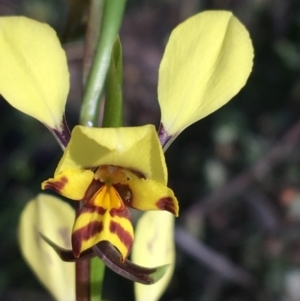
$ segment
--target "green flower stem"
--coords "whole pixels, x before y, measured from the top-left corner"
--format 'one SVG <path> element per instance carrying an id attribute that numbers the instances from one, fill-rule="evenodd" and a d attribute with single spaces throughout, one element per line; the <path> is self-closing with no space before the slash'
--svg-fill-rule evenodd
<path id="1" fill-rule="evenodd" d="M 102 18 L 99 37 L 93 62 L 88 78 L 86 87 L 85 87 L 83 100 L 80 117 L 81 124 L 88 126 L 97 126 L 100 102 L 102 97 L 106 79 L 107 72 L 110 64 L 111 53 L 114 42 L 119 30 L 124 11 L 126 0 L 106 0 L 103 5 Z"/>
<path id="2" fill-rule="evenodd" d="M 118 74 L 117 83 L 121 88 L 122 78 L 122 58 L 120 59 L 121 52 L 120 43 L 115 48 L 116 55 L 112 56 L 112 51 L 115 40 L 119 30 L 124 11 L 126 0 L 92 0 L 90 4 L 90 12 L 86 44 L 87 42 L 84 63 L 83 82 L 86 82 L 80 116 L 80 124 L 87 126 L 97 126 L 98 123 L 100 102 L 104 91 L 107 73 L 109 68 L 113 63 L 113 70 L 118 70 L 113 72 L 113 79 L 115 79 L 115 74 Z M 90 260 L 86 260 L 76 263 L 76 301 L 101 301 L 103 278 L 104 280 L 105 264 L 97 257 Z M 118 97 L 118 110 L 119 114 L 116 122 L 115 115 L 106 114 L 106 122 L 112 126 L 120 126 L 122 122 L 122 105 Z M 106 87 L 109 91 L 107 104 L 111 108 L 110 104 L 117 105 L 112 103 L 114 96 L 113 94 L 111 98 L 111 89 Z M 94 60 L 92 58 L 95 51 Z M 92 41 L 97 40 L 96 44 Z M 118 90 L 120 95 L 123 94 Z"/>
<path id="3" fill-rule="evenodd" d="M 102 260 L 101 260 L 97 257 L 96 257 L 90 260 L 90 301 L 101 301 L 102 299 L 102 288 L 104 279 L 105 269 L 105 265 Z"/>
<path id="4" fill-rule="evenodd" d="M 89 16 L 87 24 L 87 29 L 85 38 L 85 42 L 83 64 L 83 69 L 82 73 L 83 79 L 83 85 L 85 88 L 87 79 L 93 60 L 95 51 L 99 37 L 102 16 L 102 12 L 104 3 L 104 0 L 91 0 L 89 10 Z"/>
<path id="5" fill-rule="evenodd" d="M 105 103 L 102 127 L 119 127 L 123 126 L 123 96 L 122 92 L 123 78 L 123 70 L 122 51 L 121 42 L 118 36 L 113 47 L 113 52 L 112 50 L 110 64 L 107 76 L 106 87 L 106 94 Z"/>

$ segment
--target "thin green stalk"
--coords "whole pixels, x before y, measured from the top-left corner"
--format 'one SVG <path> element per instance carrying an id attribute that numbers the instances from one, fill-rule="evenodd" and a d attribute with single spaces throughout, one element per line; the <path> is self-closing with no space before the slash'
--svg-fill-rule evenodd
<path id="1" fill-rule="evenodd" d="M 119 30 L 125 7 L 125 0 L 91 0 L 89 22 L 86 43 L 87 42 L 84 63 L 84 67 L 83 82 L 86 82 L 82 106 L 80 116 L 80 124 L 87 126 L 97 126 L 99 115 L 99 109 L 101 98 L 104 92 L 107 73 L 110 63 L 112 50 L 114 42 Z M 105 264 L 97 257 L 85 262 L 85 261 L 76 263 L 76 273 L 77 301 L 102 301 L 102 288 L 105 269 Z M 87 81 L 85 76 L 89 73 Z M 97 44 L 92 42 L 97 39 Z M 94 60 L 92 58 L 95 51 Z M 119 121 L 117 126 L 121 125 Z M 115 123 L 112 119 L 113 125 Z"/>
<path id="2" fill-rule="evenodd" d="M 97 257 L 96 257 L 90 260 L 90 301 L 101 301 L 102 299 L 102 290 L 104 278 L 105 270 L 105 264 Z"/>
<path id="3" fill-rule="evenodd" d="M 111 52 L 114 42 L 119 30 L 124 11 L 126 0 L 106 0 L 103 6 L 101 27 L 94 59 L 84 92 L 84 94 L 80 117 L 81 124 L 88 126 L 97 126 L 99 115 L 99 107 L 105 84 L 107 72 L 110 64 Z"/>
<path id="4" fill-rule="evenodd" d="M 83 87 L 85 87 L 86 83 L 94 57 L 95 52 L 99 37 L 100 27 L 101 27 L 102 13 L 104 2 L 104 0 L 91 0 L 89 10 L 89 18 L 88 18 L 86 34 L 85 39 L 84 56 L 83 61 L 83 69 L 82 73 L 83 81 Z"/>
<path id="5" fill-rule="evenodd" d="M 110 65 L 107 76 L 106 87 L 106 94 L 105 103 L 102 127 L 118 127 L 123 126 L 123 96 L 122 92 L 123 78 L 123 71 L 122 50 L 121 43 L 119 37 L 117 37 L 113 49 L 111 56 Z"/>

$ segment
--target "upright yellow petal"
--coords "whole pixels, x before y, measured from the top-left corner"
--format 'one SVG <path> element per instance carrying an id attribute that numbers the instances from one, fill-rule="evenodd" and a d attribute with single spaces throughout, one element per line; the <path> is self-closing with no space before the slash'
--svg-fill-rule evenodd
<path id="1" fill-rule="evenodd" d="M 151 178 L 163 184 L 167 184 L 167 170 L 164 155 L 155 129 L 153 125 L 139 126 L 141 127 L 105 128 L 93 128 L 81 126 L 77 126 L 73 129 L 71 139 L 57 168 L 55 174 L 56 175 L 67 169 L 80 169 L 110 165 L 118 166 L 139 172 L 147 178 Z"/>
<path id="2" fill-rule="evenodd" d="M 58 301 L 75 301 L 75 264 L 63 262 L 58 256 L 51 246 L 46 243 L 39 235 L 39 232 L 42 233 L 59 245 L 70 250 L 71 245 L 70 241 L 73 223 L 75 218 L 75 211 L 66 203 L 53 196 L 43 194 L 39 194 L 36 198 L 32 200 L 27 204 L 20 217 L 19 230 L 19 240 L 22 253 L 25 259 L 43 285 L 47 288 L 54 298 Z"/>
<path id="3" fill-rule="evenodd" d="M 59 129 L 61 125 L 66 101 L 69 90 L 69 75 L 65 53 L 62 48 L 55 32 L 50 26 L 24 17 L 0 17 L 0 94 L 15 108 L 37 119 L 51 128 Z"/>
<path id="4" fill-rule="evenodd" d="M 172 33 L 166 47 L 159 71 L 158 95 L 161 112 L 161 121 L 169 135 L 178 134 L 189 125 L 203 118 L 218 109 L 229 101 L 245 84 L 252 69 L 253 49 L 248 32 L 238 19 L 233 16 L 231 12 L 223 11 L 208 11 L 196 15 L 188 19 L 177 27 Z"/>
<path id="5" fill-rule="evenodd" d="M 132 252 L 132 261 L 137 264 L 147 267 L 152 267 L 165 264 L 171 264 L 168 270 L 161 280 L 150 286 L 137 283 L 134 283 L 136 301 L 157 301 L 166 289 L 169 283 L 173 273 L 175 263 L 174 232 L 174 218 L 172 214 L 162 211 L 150 211 L 143 214 L 143 215 L 138 222 L 135 234 L 135 239 Z"/>

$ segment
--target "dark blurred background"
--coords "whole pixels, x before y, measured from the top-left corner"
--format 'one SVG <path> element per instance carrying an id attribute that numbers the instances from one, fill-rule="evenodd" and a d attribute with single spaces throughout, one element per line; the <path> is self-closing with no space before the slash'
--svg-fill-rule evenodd
<path id="1" fill-rule="evenodd" d="M 165 301 L 234 301 L 259 300 L 300 301 L 300 124 L 299 120 L 300 110 L 300 1 L 294 0 L 141 0 L 137 1 L 129 0 L 120 35 L 123 46 L 124 70 L 125 125 L 158 124 L 160 116 L 157 100 L 157 71 L 169 33 L 177 24 L 191 15 L 206 9 L 231 9 L 250 31 L 255 50 L 254 69 L 245 88 L 228 105 L 184 131 L 168 150 L 166 154 L 169 171 L 169 183 L 180 201 L 181 214 L 177 221 L 176 236 L 177 256 L 175 273 L 168 289 L 161 299 Z M 1 173 L 0 180 L 0 300 L 52 300 L 20 256 L 17 238 L 18 218 L 27 201 L 40 192 L 40 182 L 51 176 L 61 155 L 61 151 L 50 133 L 37 121 L 18 112 L 1 99 L 0 104 L 0 159 Z M 49 23 L 56 29 L 66 48 L 72 80 L 71 89 L 66 111 L 67 119 L 71 127 L 77 123 L 81 98 L 81 68 L 88 1 L 70 0 L 0 0 L 0 15 L 24 15 Z M 132 283 L 108 271 L 104 286 L 104 296 L 111 301 L 134 300 Z"/>

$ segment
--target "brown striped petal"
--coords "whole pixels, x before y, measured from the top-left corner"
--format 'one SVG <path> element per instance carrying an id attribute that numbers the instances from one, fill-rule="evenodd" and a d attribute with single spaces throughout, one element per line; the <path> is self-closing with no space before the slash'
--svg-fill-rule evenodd
<path id="1" fill-rule="evenodd" d="M 79 258 L 80 253 L 92 247 L 101 241 L 108 241 L 118 249 L 122 256 L 122 262 L 126 259 L 130 253 L 133 242 L 133 228 L 130 219 L 130 211 L 125 207 L 119 210 L 117 209 L 104 209 L 103 207 L 89 206 L 83 206 L 80 210 L 74 224 L 72 238 L 72 245 L 74 256 Z"/>

